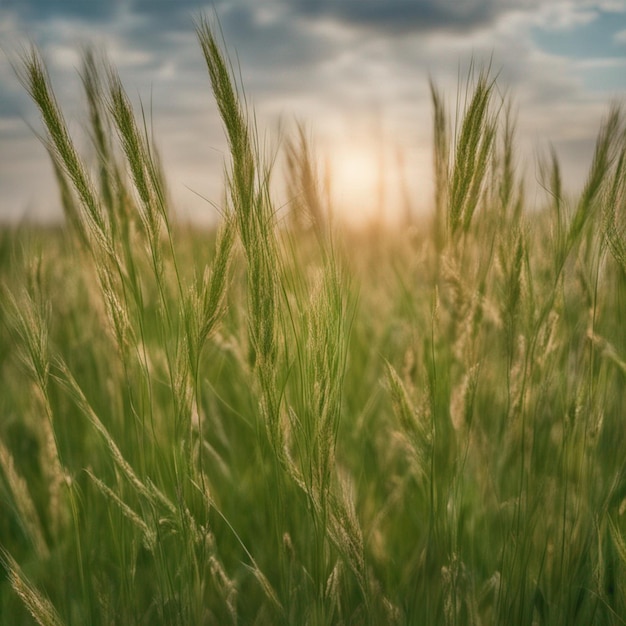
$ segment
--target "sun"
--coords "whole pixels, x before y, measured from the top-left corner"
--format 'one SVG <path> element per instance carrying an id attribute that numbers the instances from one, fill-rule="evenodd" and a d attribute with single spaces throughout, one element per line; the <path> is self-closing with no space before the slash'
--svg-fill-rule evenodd
<path id="1" fill-rule="evenodd" d="M 381 157 L 372 146 L 365 144 L 356 144 L 352 145 L 342 144 L 333 149 L 329 159 L 330 187 L 333 204 L 341 215 L 349 221 L 367 221 L 375 217 L 380 208 L 384 186 L 384 167 Z"/>

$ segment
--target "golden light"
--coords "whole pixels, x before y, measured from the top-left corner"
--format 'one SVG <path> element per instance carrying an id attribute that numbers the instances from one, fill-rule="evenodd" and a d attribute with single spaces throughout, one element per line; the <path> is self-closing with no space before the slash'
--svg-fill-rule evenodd
<path id="1" fill-rule="evenodd" d="M 384 161 L 371 145 L 363 144 L 343 144 L 333 149 L 328 161 L 330 180 L 331 197 L 334 207 L 339 215 L 349 221 L 358 222 L 367 221 L 377 216 L 384 199 Z"/>

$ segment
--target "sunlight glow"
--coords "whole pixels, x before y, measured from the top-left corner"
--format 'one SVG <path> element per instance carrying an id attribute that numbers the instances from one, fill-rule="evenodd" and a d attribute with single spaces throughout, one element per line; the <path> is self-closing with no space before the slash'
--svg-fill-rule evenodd
<path id="1" fill-rule="evenodd" d="M 370 145 L 343 145 L 333 151 L 329 159 L 331 196 L 335 207 L 350 221 L 366 221 L 376 216 L 381 203 L 381 195 L 384 189 L 384 164 L 382 159 Z"/>

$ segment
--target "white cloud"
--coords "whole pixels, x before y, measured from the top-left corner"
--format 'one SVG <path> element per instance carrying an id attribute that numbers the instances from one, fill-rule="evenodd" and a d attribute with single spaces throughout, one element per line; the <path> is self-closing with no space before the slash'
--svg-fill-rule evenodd
<path id="1" fill-rule="evenodd" d="M 626 12 L 626 0 L 606 0 L 595 2 L 600 10 L 611 12 L 619 13 Z"/>
<path id="2" fill-rule="evenodd" d="M 528 14 L 528 18 L 533 21 L 536 25 L 546 30 L 561 31 L 572 30 L 578 27 L 584 26 L 594 21 L 598 16 L 596 3 L 581 6 L 580 3 L 572 2 L 549 2 L 540 6 L 535 14 Z"/>

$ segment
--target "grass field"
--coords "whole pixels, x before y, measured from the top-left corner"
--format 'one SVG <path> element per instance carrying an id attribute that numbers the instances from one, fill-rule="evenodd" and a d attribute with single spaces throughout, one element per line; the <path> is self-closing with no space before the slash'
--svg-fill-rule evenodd
<path id="1" fill-rule="evenodd" d="M 343 228 L 333 221 L 315 182 L 314 158 L 303 134 L 289 145 L 288 171 L 293 200 L 286 215 L 277 213 L 270 188 L 271 169 L 213 31 L 202 21 L 197 33 L 230 148 L 221 223 L 213 232 L 179 224 L 170 209 L 160 160 L 141 111 L 134 113 L 117 75 L 87 54 L 82 72 L 96 162 L 87 165 L 75 148 L 36 50 L 25 57 L 20 77 L 40 110 L 66 216 L 64 227 L 4 229 L 0 235 L 0 558 L 5 574 L 0 584 L 0 623 L 9 625 L 215 624 L 614 625 L 626 623 L 626 131 L 622 109 L 608 109 L 583 191 L 577 199 L 564 195 L 557 158 L 539 164 L 546 192 L 543 210 L 528 210 L 517 170 L 513 119 L 488 73 L 474 72 L 461 119 L 451 123 L 441 94 L 433 84 L 435 194 L 433 215 L 400 227 Z"/>

